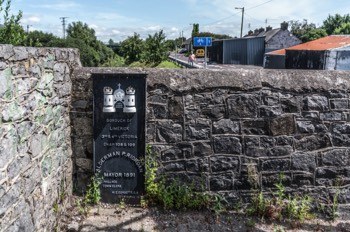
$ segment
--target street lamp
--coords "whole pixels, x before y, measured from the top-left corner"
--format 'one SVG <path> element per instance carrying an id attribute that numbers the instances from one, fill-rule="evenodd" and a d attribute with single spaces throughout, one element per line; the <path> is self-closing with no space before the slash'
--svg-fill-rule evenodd
<path id="1" fill-rule="evenodd" d="M 240 8 L 239 7 L 235 7 L 235 9 L 237 9 L 242 10 L 242 14 L 241 25 L 241 29 L 240 38 L 242 38 L 243 28 L 244 13 L 244 7 Z"/>

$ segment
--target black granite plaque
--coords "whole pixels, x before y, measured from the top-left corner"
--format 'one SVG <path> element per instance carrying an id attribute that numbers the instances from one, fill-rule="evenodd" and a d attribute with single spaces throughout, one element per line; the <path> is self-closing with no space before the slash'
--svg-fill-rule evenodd
<path id="1" fill-rule="evenodd" d="M 101 191 L 102 201 L 112 203 L 117 202 L 122 198 L 131 203 L 138 203 L 140 197 L 144 192 L 144 177 L 145 169 L 143 161 L 145 156 L 145 119 L 146 97 L 146 74 L 92 74 L 93 81 L 94 109 L 93 121 L 94 135 L 94 171 L 102 178 Z"/>

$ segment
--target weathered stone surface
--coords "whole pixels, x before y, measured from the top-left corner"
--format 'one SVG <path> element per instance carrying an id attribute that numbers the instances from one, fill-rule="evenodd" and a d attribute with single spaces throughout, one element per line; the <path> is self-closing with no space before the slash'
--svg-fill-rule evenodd
<path id="1" fill-rule="evenodd" d="M 156 129 L 157 127 L 157 141 L 161 142 L 165 142 L 170 143 L 178 142 L 182 141 L 182 137 L 183 129 L 181 125 L 179 124 L 177 124 L 172 121 L 159 121 L 157 124 Z"/>
<path id="2" fill-rule="evenodd" d="M 288 115 L 283 115 L 279 117 L 275 118 L 271 120 L 271 133 L 273 136 L 284 135 L 290 135 L 295 133 L 294 115 L 290 114 L 286 114 Z"/>
<path id="3" fill-rule="evenodd" d="M 78 67 L 80 63 L 75 49 L 61 49 L 69 51 L 59 62 L 52 53 L 56 48 L 37 48 L 15 47 L 8 45 L 0 45 L 1 68 L 0 75 L 1 79 L 0 86 L 0 135 L 0 209 L 1 227 L 7 231 L 35 231 L 39 230 L 52 231 L 56 223 L 56 216 L 52 209 L 52 202 L 59 202 L 59 192 L 64 190 L 68 198 L 71 193 L 72 165 L 68 165 L 71 154 L 71 145 L 70 140 L 71 136 L 69 112 L 70 108 L 71 80 L 69 76 L 73 67 Z M 54 66 L 59 76 L 55 76 L 57 82 L 62 82 L 62 85 L 55 85 L 53 71 Z M 60 176 L 65 174 L 70 175 L 69 179 Z"/>
<path id="4" fill-rule="evenodd" d="M 242 146 L 240 138 L 234 137 L 216 136 L 218 137 L 214 137 L 214 149 L 215 153 L 234 154 L 241 154 L 242 152 Z"/>
<path id="5" fill-rule="evenodd" d="M 346 119 L 343 114 L 344 113 L 332 111 L 330 112 L 320 113 L 320 119 L 324 121 L 337 121 L 346 120 Z"/>
<path id="6" fill-rule="evenodd" d="M 314 179 L 313 174 L 306 174 L 302 173 L 304 174 L 294 174 L 293 177 L 293 184 L 297 186 L 310 186 L 314 185 Z"/>
<path id="7" fill-rule="evenodd" d="M 227 174 L 218 176 L 212 176 L 210 179 L 210 190 L 212 191 L 229 190 L 233 190 L 233 187 L 234 175 L 230 173 Z"/>
<path id="8" fill-rule="evenodd" d="M 190 124 L 186 126 L 186 139 L 189 140 L 207 140 L 210 138 L 211 132 L 211 126 L 210 121 L 206 120 L 196 120 L 198 121 L 194 124 Z"/>
<path id="9" fill-rule="evenodd" d="M 193 152 L 194 156 L 199 157 L 209 156 L 213 154 L 213 149 L 210 142 L 193 142 Z"/>
<path id="10" fill-rule="evenodd" d="M 283 187 L 284 186 L 288 186 L 291 184 L 292 180 L 291 175 L 287 172 L 289 171 L 280 172 L 280 171 L 276 173 L 267 173 L 262 175 L 262 183 L 263 189 L 266 188 L 266 189 L 271 188 L 275 188 L 276 186 L 274 185 L 282 181 Z M 282 177 L 282 180 L 281 179 Z"/>
<path id="11" fill-rule="evenodd" d="M 242 129 L 241 127 L 242 134 L 249 135 L 268 135 L 269 133 L 269 126 L 268 121 L 259 119 L 255 119 L 257 120 L 244 120 L 242 123 Z"/>
<path id="12" fill-rule="evenodd" d="M 328 147 L 332 146 L 331 145 L 331 143 L 330 139 L 327 134 L 318 134 L 320 135 L 301 136 L 297 136 L 295 139 L 295 146 L 296 150 L 307 151 L 313 151 Z"/>
<path id="13" fill-rule="evenodd" d="M 186 163 L 186 170 L 190 172 L 202 173 L 203 172 L 209 172 L 210 168 L 209 169 L 209 165 L 210 167 L 208 159 L 204 158 L 206 159 L 200 159 L 188 160 Z"/>
<path id="14" fill-rule="evenodd" d="M 316 167 L 316 160 L 314 155 L 313 154 L 305 153 L 296 153 L 292 155 L 292 169 L 297 170 L 295 171 L 300 171 L 312 173 L 315 171 Z"/>
<path id="15" fill-rule="evenodd" d="M 260 106 L 259 109 L 259 116 L 263 118 L 267 118 L 276 117 L 282 114 L 282 111 L 280 107 L 278 106 Z"/>
<path id="16" fill-rule="evenodd" d="M 316 133 L 326 132 L 328 129 L 322 122 L 318 121 L 297 121 L 297 128 L 300 133 L 307 133 L 311 134 Z"/>
<path id="17" fill-rule="evenodd" d="M 349 166 L 350 159 L 349 154 L 349 150 L 347 149 L 336 149 L 328 151 L 322 154 L 322 165 L 327 166 L 335 166 L 340 167 L 345 166 Z"/>
<path id="18" fill-rule="evenodd" d="M 290 98 L 282 98 L 280 99 L 282 111 L 285 113 L 296 113 L 300 112 L 300 99 L 297 97 L 292 97 Z"/>
<path id="19" fill-rule="evenodd" d="M 263 160 L 262 162 L 262 166 L 261 164 L 262 171 L 282 171 L 283 169 L 283 172 L 291 170 L 290 169 L 290 159 L 279 159 L 275 158 L 277 159 L 273 159 Z"/>
<path id="20" fill-rule="evenodd" d="M 184 107 L 182 97 L 174 96 L 176 97 L 172 97 L 169 101 L 168 109 L 169 111 L 169 118 L 172 119 L 183 120 L 184 111 Z"/>
<path id="21" fill-rule="evenodd" d="M 163 168 L 165 172 L 170 172 L 181 171 L 185 171 L 185 163 L 182 161 L 178 162 L 174 162 L 165 164 L 163 164 L 164 166 Z"/>
<path id="22" fill-rule="evenodd" d="M 350 124 L 348 123 L 335 123 L 337 124 L 333 124 L 332 131 L 332 141 L 333 145 L 338 146 L 350 146 Z"/>
<path id="23" fill-rule="evenodd" d="M 230 119 L 224 119 L 214 122 L 213 123 L 213 134 L 239 134 L 240 130 L 240 125 L 238 121 L 233 121 Z"/>
<path id="24" fill-rule="evenodd" d="M 330 109 L 339 110 L 344 110 L 349 109 L 349 104 L 348 99 L 330 99 Z"/>
<path id="25" fill-rule="evenodd" d="M 168 109 L 167 105 L 155 104 L 149 104 L 148 113 L 148 114 L 151 120 L 152 118 L 157 119 L 167 119 L 168 117 Z"/>
<path id="26" fill-rule="evenodd" d="M 234 95 L 230 96 L 227 100 L 229 117 L 234 118 L 238 118 L 253 117 L 251 118 L 257 117 L 259 101 L 259 96 L 257 95 L 247 94 L 244 94 L 240 95 Z"/>
<path id="27" fill-rule="evenodd" d="M 303 100 L 303 110 L 307 111 L 311 111 L 313 110 L 323 112 L 329 110 L 328 98 L 324 96 L 318 95 L 315 95 L 311 96 L 306 96 Z"/>
<path id="28" fill-rule="evenodd" d="M 182 151 L 183 150 L 181 150 L 177 148 L 173 148 L 166 150 L 162 152 L 161 157 L 162 161 L 168 162 L 169 161 L 181 159 L 184 159 L 184 155 Z"/>
<path id="29" fill-rule="evenodd" d="M 226 156 L 215 156 L 210 158 L 210 164 L 211 170 L 212 172 L 216 172 L 229 171 L 238 172 L 240 164 L 240 161 L 238 157 Z"/>

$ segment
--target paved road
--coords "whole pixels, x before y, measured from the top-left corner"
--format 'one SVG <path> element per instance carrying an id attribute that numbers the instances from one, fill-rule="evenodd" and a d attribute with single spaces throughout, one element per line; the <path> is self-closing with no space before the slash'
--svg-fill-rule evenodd
<path id="1" fill-rule="evenodd" d="M 214 70 L 221 70 L 240 69 L 261 69 L 264 67 L 258 66 L 247 65 L 243 65 L 223 64 L 217 64 L 208 62 L 206 66 L 207 69 Z M 172 59 L 179 60 L 179 61 L 187 63 L 189 59 L 182 54 L 171 53 L 170 56 Z M 195 62 L 195 68 L 205 68 L 204 58 L 197 58 Z M 209 60 L 207 57 L 207 61 Z"/>

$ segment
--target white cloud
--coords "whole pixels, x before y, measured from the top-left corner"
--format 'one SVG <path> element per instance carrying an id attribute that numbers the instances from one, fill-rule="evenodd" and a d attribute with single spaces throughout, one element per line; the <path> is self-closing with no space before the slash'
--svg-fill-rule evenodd
<path id="1" fill-rule="evenodd" d="M 44 8 L 54 10 L 64 11 L 67 10 L 77 10 L 77 8 L 81 6 L 81 5 L 74 2 L 62 2 L 58 3 L 48 4 L 37 5 L 36 7 L 40 8 Z"/>

